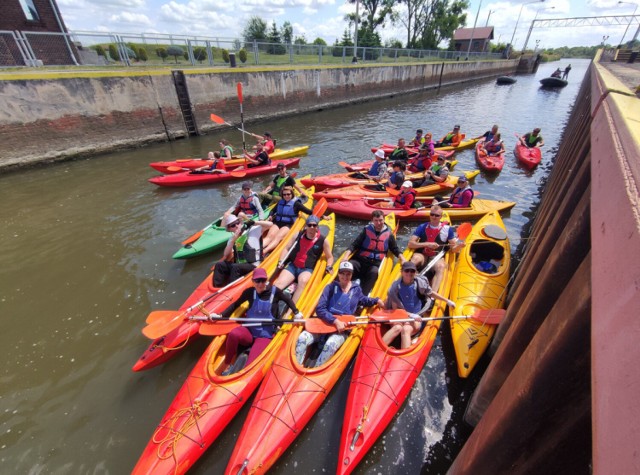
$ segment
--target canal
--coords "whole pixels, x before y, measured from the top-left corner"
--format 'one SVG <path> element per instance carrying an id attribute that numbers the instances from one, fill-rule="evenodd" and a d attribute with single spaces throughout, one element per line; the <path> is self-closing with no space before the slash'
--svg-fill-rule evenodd
<path id="1" fill-rule="evenodd" d="M 193 189 L 159 189 L 146 180 L 157 173 L 147 166 L 152 161 L 207 155 L 223 136 L 239 147 L 242 138 L 237 130 L 81 160 L 31 169 L 0 176 L 0 227 L 0 312 L 3 328 L 0 339 L 4 363 L 0 391 L 0 465 L 3 473 L 126 473 L 130 471 L 178 389 L 207 344 L 204 338 L 165 365 L 139 374 L 129 370 L 149 342 L 139 332 L 149 311 L 178 308 L 220 256 L 220 252 L 185 262 L 170 259 L 182 240 L 225 211 L 240 192 L 240 183 Z M 412 137 L 418 126 L 440 137 L 458 123 L 468 136 L 478 136 L 497 123 L 509 150 L 504 170 L 497 177 L 480 174 L 471 185 L 483 198 L 516 200 L 517 206 L 504 217 L 515 252 L 522 230 L 535 213 L 539 191 L 547 176 L 589 61 L 573 59 L 569 86 L 561 90 L 540 90 L 538 81 L 566 62 L 542 65 L 537 75 L 519 76 L 516 84 L 501 87 L 489 80 L 434 92 L 407 95 L 260 124 L 249 124 L 246 129 L 259 133 L 270 130 L 283 148 L 306 144 L 312 145 L 297 171 L 314 175 L 341 172 L 338 161 L 358 162 L 370 158 L 370 146 Z M 471 430 L 462 421 L 463 412 L 484 365 L 479 366 L 469 380 L 458 379 L 448 332 L 445 328 L 404 408 L 358 469 L 357 473 L 444 473 Z M 331 473 L 335 470 L 344 402 L 348 391 L 348 370 L 318 414 L 276 466 L 272 473 Z M 225 467 L 249 404 L 193 469 L 192 473 L 221 473 Z M 545 142 L 543 164 L 531 173 L 519 167 L 512 153 L 516 133 L 523 133 L 540 126 Z M 365 223 L 339 217 L 335 254 L 341 253 Z M 457 172 L 475 169 L 473 150 L 458 153 Z M 232 122 L 239 119 L 239 110 L 211 111 Z M 415 224 L 400 227 L 399 242 L 405 245 Z M 269 177 L 254 180 L 257 189 L 267 185 Z"/>

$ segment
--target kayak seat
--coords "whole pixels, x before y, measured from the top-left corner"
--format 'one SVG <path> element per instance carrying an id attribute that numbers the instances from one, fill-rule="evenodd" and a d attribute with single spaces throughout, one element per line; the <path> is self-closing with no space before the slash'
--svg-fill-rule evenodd
<path id="1" fill-rule="evenodd" d="M 486 240 L 477 240 L 471 245 L 470 254 L 472 258 L 472 262 L 477 269 L 488 274 L 493 274 L 498 272 L 498 270 L 502 264 L 504 256 L 504 248 L 497 243 Z"/>

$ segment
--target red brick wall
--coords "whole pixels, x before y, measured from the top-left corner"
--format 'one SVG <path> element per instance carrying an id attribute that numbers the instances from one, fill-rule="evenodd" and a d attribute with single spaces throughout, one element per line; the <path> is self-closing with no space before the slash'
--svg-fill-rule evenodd
<path id="1" fill-rule="evenodd" d="M 38 21 L 32 21 L 27 19 L 21 6 L 19 0 L 2 0 L 2 13 L 0 16 L 0 30 L 40 31 L 62 32 L 57 22 L 49 0 L 33 0 L 34 5 L 40 18 Z M 58 14 L 64 27 L 64 21 L 61 16 L 58 8 Z M 57 6 L 54 0 L 53 3 Z"/>

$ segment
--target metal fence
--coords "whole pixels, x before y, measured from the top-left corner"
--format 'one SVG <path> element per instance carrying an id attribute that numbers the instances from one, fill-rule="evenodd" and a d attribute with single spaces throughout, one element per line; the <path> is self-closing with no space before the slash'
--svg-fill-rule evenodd
<path id="1" fill-rule="evenodd" d="M 158 34 L 103 33 L 76 31 L 67 33 L 11 31 L 0 31 L 0 67 L 81 65 L 86 66 L 145 66 L 178 65 L 182 67 L 217 66 L 239 67 L 251 65 L 344 64 L 353 62 L 380 63 L 421 62 L 451 60 L 497 59 L 503 55 L 494 53 L 472 53 L 467 57 L 465 52 L 437 50 L 421 50 L 397 48 L 379 48 L 344 46 L 304 45 L 255 42 L 247 42 L 238 39 Z"/>

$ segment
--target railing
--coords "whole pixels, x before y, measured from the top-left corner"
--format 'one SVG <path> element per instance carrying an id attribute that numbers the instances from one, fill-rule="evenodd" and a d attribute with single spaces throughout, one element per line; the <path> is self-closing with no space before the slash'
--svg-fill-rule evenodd
<path id="1" fill-rule="evenodd" d="M 345 64 L 354 62 L 367 63 L 393 63 L 467 60 L 467 53 L 457 51 L 359 47 L 355 50 L 353 46 L 304 45 L 256 42 L 246 42 L 240 39 L 158 34 L 104 33 L 77 31 L 66 33 L 14 31 L 0 31 L 0 67 L 81 65 L 86 66 L 169 66 L 177 64 L 181 67 L 220 66 L 279 65 Z M 470 53 L 468 60 L 487 59 L 498 59 L 503 56 L 498 53 Z"/>

